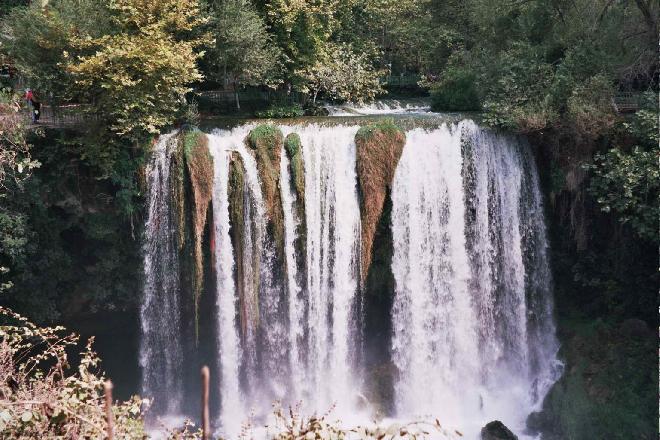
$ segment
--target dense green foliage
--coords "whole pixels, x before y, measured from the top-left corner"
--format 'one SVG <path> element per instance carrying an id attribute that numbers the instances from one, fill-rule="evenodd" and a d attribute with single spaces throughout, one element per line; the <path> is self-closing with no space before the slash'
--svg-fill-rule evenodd
<path id="1" fill-rule="evenodd" d="M 561 354 L 572 370 L 560 380 L 547 397 L 545 413 L 532 415 L 529 422 L 531 426 L 544 432 L 544 439 L 551 440 L 604 438 L 622 440 L 633 438 L 654 438 L 657 428 L 651 421 L 655 419 L 658 382 L 657 371 L 648 367 L 657 361 L 656 340 L 651 329 L 642 322 L 630 320 L 618 325 L 597 320 L 586 322 L 573 319 L 563 323 L 565 342 Z"/>
<path id="2" fill-rule="evenodd" d="M 139 298 L 139 243 L 133 238 L 138 236 L 136 216 L 126 216 L 121 184 L 110 179 L 99 179 L 101 170 L 80 159 L 86 148 L 77 138 L 75 133 L 47 131 L 45 136 L 32 139 L 34 159 L 42 164 L 3 207 L 7 210 L 0 218 L 2 241 L 12 246 L 3 246 L 1 251 L 2 265 L 11 269 L 7 276 L 16 286 L 3 294 L 2 301 L 40 321 L 66 318 L 76 314 L 93 311 L 134 308 Z"/>
<path id="3" fill-rule="evenodd" d="M 630 153 L 625 153 L 618 149 L 613 149 L 604 154 L 596 155 L 595 162 L 591 167 L 594 172 L 591 182 L 590 191 L 595 194 L 603 212 L 615 212 L 621 222 L 628 223 L 641 238 L 652 241 L 658 241 L 658 219 L 660 215 L 659 199 L 660 193 L 660 172 L 658 168 L 658 150 L 652 151 L 645 151 L 639 147 L 635 147 Z"/>
<path id="4" fill-rule="evenodd" d="M 503 3 L 486 0 L 469 0 L 453 11 L 460 16 L 451 23 L 443 19 L 438 20 L 454 37 L 454 42 L 446 52 L 444 68 L 430 82 L 437 95 L 436 108 L 451 109 L 458 97 L 444 97 L 449 93 L 443 85 L 456 82 L 467 90 L 465 98 L 478 96 L 487 113 L 486 121 L 494 125 L 527 132 L 558 128 L 581 138 L 593 139 L 605 133 L 613 125 L 614 117 L 610 99 L 618 90 L 645 89 L 653 84 L 657 69 L 656 45 L 658 4 L 641 0 L 620 2 L 583 0 L 570 2 L 540 0 Z M 435 13 L 443 13 L 457 5 L 436 8 Z M 470 84 L 478 89 L 476 95 Z"/>
<path id="5" fill-rule="evenodd" d="M 298 104 L 294 104 L 292 105 L 274 105 L 265 110 L 255 112 L 255 116 L 259 118 L 291 118 L 303 116 L 305 113 L 304 109 Z"/>
<path id="6" fill-rule="evenodd" d="M 660 157 L 660 148 L 658 142 L 658 122 L 660 115 L 656 104 L 651 101 L 647 106 L 635 114 L 631 121 L 624 124 L 625 131 L 629 133 L 636 145 L 627 151 L 615 147 L 604 153 L 597 153 L 592 164 L 585 167 L 593 173 L 589 190 L 596 199 L 603 212 L 614 212 L 621 223 L 627 223 L 640 238 L 652 242 L 658 242 L 658 218 L 660 218 L 660 172 L 658 168 L 658 161 Z"/>
<path id="7" fill-rule="evenodd" d="M 446 73 L 441 81 L 433 85 L 431 89 L 432 103 L 432 109 L 443 111 L 473 111 L 480 110 L 480 103 L 479 94 L 476 84 L 476 76 L 468 71 L 451 69 Z"/>

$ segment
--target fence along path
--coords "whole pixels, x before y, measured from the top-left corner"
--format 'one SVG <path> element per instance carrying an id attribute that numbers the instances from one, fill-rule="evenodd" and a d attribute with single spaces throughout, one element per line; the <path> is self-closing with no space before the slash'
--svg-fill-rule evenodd
<path id="1" fill-rule="evenodd" d="M 97 120 L 96 116 L 86 111 L 88 107 L 81 105 L 53 106 L 43 105 L 41 109 L 41 115 L 37 124 L 52 127 L 71 127 L 78 126 Z"/>
<path id="2" fill-rule="evenodd" d="M 624 93 L 616 95 L 612 98 L 612 103 L 614 110 L 618 113 L 633 113 L 639 110 L 640 104 L 640 97 L 638 94 L 630 93 Z"/>

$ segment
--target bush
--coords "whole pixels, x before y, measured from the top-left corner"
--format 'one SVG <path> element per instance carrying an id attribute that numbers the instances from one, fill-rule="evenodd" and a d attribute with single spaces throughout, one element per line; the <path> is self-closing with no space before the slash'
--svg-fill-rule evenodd
<path id="1" fill-rule="evenodd" d="M 255 116 L 258 118 L 268 118 L 266 119 L 275 118 L 292 118 L 299 117 L 303 116 L 305 112 L 303 108 L 298 104 L 294 104 L 292 105 L 275 105 L 265 110 L 255 112 Z"/>
<path id="2" fill-rule="evenodd" d="M 98 372 L 99 358 L 91 348 L 93 338 L 87 343 L 86 347 L 80 354 L 80 361 L 77 369 L 70 368 L 67 351 L 77 346 L 79 339 L 77 334 L 66 334 L 63 327 L 39 328 L 24 318 L 4 308 L 0 308 L 0 319 L 5 322 L 14 321 L 13 325 L 0 325 L 0 395 L 2 399 L 0 406 L 0 437 L 16 439 L 87 438 L 105 438 L 107 426 L 103 401 L 104 376 Z M 115 404 L 113 408 L 116 438 L 142 438 L 146 435 L 141 416 L 141 401 L 137 396 L 128 401 Z"/>
<path id="3" fill-rule="evenodd" d="M 477 111 L 481 109 L 481 104 L 479 95 L 476 84 L 476 76 L 469 72 L 462 70 L 448 70 L 445 74 L 443 80 L 431 87 L 431 106 L 433 111 Z"/>
<path id="4" fill-rule="evenodd" d="M 615 148 L 604 154 L 597 154 L 594 159 L 594 163 L 587 166 L 593 173 L 589 190 L 595 197 L 603 212 L 613 212 L 617 215 L 620 222 L 629 224 L 637 235 L 643 239 L 653 242 L 658 240 L 657 229 L 657 222 L 660 215 L 659 201 L 660 195 L 660 173 L 658 169 L 658 160 L 659 152 L 657 148 L 648 151 L 636 146 L 631 152 L 627 153 Z"/>
<path id="5" fill-rule="evenodd" d="M 296 133 L 290 133 L 285 139 L 284 146 L 290 158 L 292 158 L 297 155 L 301 148 L 301 141 L 300 136 Z"/>

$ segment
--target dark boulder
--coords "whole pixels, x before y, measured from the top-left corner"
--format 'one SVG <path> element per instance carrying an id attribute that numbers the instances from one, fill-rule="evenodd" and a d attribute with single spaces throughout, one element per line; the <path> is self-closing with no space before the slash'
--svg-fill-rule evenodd
<path id="1" fill-rule="evenodd" d="M 538 412 L 534 412 L 529 415 L 526 422 L 527 432 L 525 433 L 533 435 L 543 434 L 543 438 L 553 439 L 562 437 L 556 431 L 559 423 L 549 410 L 546 410 Z"/>
<path id="2" fill-rule="evenodd" d="M 518 440 L 518 437 L 505 426 L 502 422 L 498 421 L 492 421 L 482 428 L 481 433 L 481 440 Z"/>

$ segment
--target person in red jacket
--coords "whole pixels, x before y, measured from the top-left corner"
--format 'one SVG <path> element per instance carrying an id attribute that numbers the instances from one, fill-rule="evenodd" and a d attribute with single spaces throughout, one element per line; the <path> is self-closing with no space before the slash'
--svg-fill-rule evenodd
<path id="1" fill-rule="evenodd" d="M 28 103 L 28 107 L 30 108 L 33 123 L 38 123 L 40 117 L 41 109 L 41 104 L 36 98 L 34 92 L 30 89 L 26 89 L 26 93 L 25 98 Z"/>
<path id="2" fill-rule="evenodd" d="M 34 98 L 34 95 L 32 90 L 30 89 L 26 89 L 25 98 L 28 104 L 31 105 Z"/>

